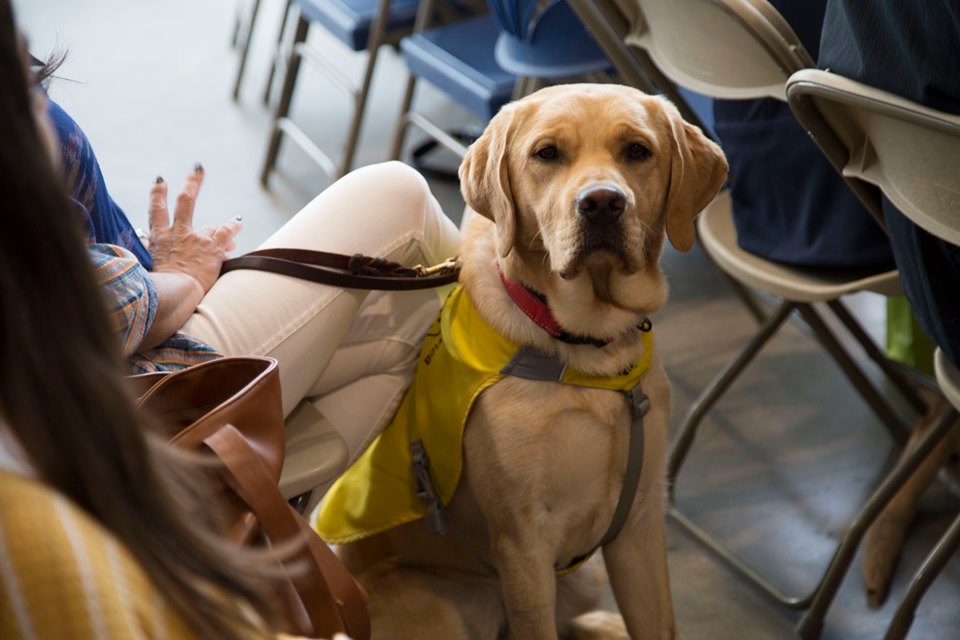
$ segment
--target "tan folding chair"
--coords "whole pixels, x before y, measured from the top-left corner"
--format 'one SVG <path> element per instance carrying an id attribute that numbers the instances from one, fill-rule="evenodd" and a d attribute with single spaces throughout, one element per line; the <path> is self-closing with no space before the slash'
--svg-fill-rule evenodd
<path id="1" fill-rule="evenodd" d="M 790 105 L 801 124 L 811 133 L 823 152 L 875 215 L 882 215 L 881 193 L 901 212 L 917 225 L 948 242 L 960 245 L 960 116 L 946 114 L 826 71 L 804 70 L 791 76 L 787 84 L 787 94 Z M 887 640 L 904 638 L 921 597 L 952 555 L 960 548 L 960 521 L 958 517 L 918 571 L 902 600 L 887 632 Z M 893 476 L 908 463 L 914 468 L 950 430 L 960 408 L 960 375 L 938 349 L 935 358 L 935 372 L 938 385 L 952 406 L 923 439 L 894 470 Z M 811 632 L 816 629 L 835 595 L 834 589 L 820 592 L 804 622 Z M 828 572 L 843 576 L 854 556 L 857 547 L 852 544 L 840 549 Z M 868 502 L 868 508 L 878 514 L 893 495 L 881 486 Z"/>
<path id="2" fill-rule="evenodd" d="M 896 440 L 902 441 L 907 430 L 883 394 L 876 389 L 812 304 L 823 303 L 862 347 L 864 351 L 898 387 L 916 411 L 925 411 L 925 403 L 840 302 L 842 296 L 866 290 L 890 296 L 900 291 L 897 271 L 872 272 L 814 269 L 784 266 L 741 250 L 737 243 L 728 193 L 723 193 L 698 217 L 698 231 L 702 246 L 719 267 L 739 282 L 782 300 L 748 344 L 733 358 L 689 407 L 671 451 L 668 472 L 671 517 L 745 577 L 788 608 L 807 609 L 820 591 L 835 589 L 843 576 L 825 574 L 809 595 L 790 595 L 731 551 L 726 545 L 678 509 L 673 494 L 676 479 L 698 432 L 700 421 L 787 319 L 797 312 Z M 766 0 L 569 0 L 576 10 L 624 74 L 663 75 L 671 82 L 718 99 L 773 98 L 786 101 L 786 81 L 793 73 L 813 66 L 813 60 L 784 18 Z M 862 528 L 862 513 L 852 522 L 851 532 Z"/>
<path id="3" fill-rule="evenodd" d="M 283 467 L 278 484 L 282 495 L 302 513 L 307 514 L 313 509 L 333 482 L 347 467 L 350 461 L 347 445 L 335 426 L 308 401 L 304 400 L 285 420 L 286 447 Z"/>

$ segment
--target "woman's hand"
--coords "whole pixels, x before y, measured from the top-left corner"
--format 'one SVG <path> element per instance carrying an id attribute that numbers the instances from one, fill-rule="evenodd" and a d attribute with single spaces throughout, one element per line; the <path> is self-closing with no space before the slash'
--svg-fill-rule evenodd
<path id="1" fill-rule="evenodd" d="M 155 315 L 141 343 L 135 347 L 137 351 L 157 346 L 165 341 L 182 327 L 217 279 L 227 252 L 233 249 L 235 237 L 242 227 L 241 220 L 237 218 L 219 226 L 210 225 L 198 230 L 193 228 L 193 216 L 196 201 L 204 175 L 203 168 L 198 163 L 177 200 L 171 225 L 167 205 L 167 184 L 159 177 L 150 192 L 149 222 L 150 226 L 149 250 L 154 262 L 153 272 L 149 274 L 158 298 Z"/>
<path id="2" fill-rule="evenodd" d="M 195 206 L 204 175 L 203 167 L 197 163 L 193 172 L 187 178 L 185 186 L 177 198 L 171 225 L 167 202 L 167 183 L 159 177 L 150 192 L 149 223 L 150 227 L 149 250 L 154 262 L 154 273 L 176 273 L 188 276 L 195 282 L 201 296 L 207 292 L 219 276 L 221 267 L 228 251 L 235 247 L 234 239 L 243 226 L 239 217 L 218 226 L 210 225 L 194 230 L 193 223 Z"/>

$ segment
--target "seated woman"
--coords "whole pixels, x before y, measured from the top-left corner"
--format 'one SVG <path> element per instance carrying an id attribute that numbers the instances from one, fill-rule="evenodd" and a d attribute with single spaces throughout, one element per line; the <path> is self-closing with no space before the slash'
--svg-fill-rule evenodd
<path id="1" fill-rule="evenodd" d="M 201 490 L 195 463 L 162 443 L 146 436 L 150 420 L 135 409 L 122 378 L 120 352 L 59 170 L 54 134 L 47 119 L 43 92 L 30 91 L 25 49 L 15 29 L 10 0 L 0 2 L 0 137 L 0 204 L 5 230 L 0 236 L 0 465 L 0 639 L 95 638 L 123 640 L 157 638 L 247 640 L 272 638 L 275 563 L 268 555 L 243 551 L 224 542 Z"/>
<path id="2" fill-rule="evenodd" d="M 236 270 L 218 278 L 221 265 L 243 223 L 235 218 L 219 226 L 195 229 L 191 222 L 205 172 L 200 164 L 190 173 L 170 215 L 168 208 L 168 183 L 160 177 L 150 189 L 149 233 L 142 243 L 125 214 L 111 199 L 90 144 L 77 124 L 52 101 L 48 110 L 58 132 L 65 173 L 74 200 L 89 232 L 90 253 L 111 300 L 112 314 L 132 371 L 172 370 L 222 355 L 268 355 L 279 359 L 285 414 L 289 414 L 305 397 L 330 419 L 344 438 L 351 461 L 364 449 L 393 413 L 411 379 L 423 334 L 440 308 L 436 291 L 384 292 L 340 289 L 270 273 Z M 392 162 L 356 170 L 328 188 L 263 243 L 262 247 L 307 248 L 348 254 L 362 253 L 406 264 L 434 264 L 456 254 L 460 231 L 443 213 L 423 177 L 404 164 Z"/>

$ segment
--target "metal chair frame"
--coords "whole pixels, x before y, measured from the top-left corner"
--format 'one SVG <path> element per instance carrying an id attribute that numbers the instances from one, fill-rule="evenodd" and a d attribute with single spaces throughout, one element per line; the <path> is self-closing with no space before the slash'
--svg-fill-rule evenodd
<path id="1" fill-rule="evenodd" d="M 868 208 L 876 215 L 882 216 L 882 194 L 917 225 L 949 242 L 960 242 L 960 219 L 954 207 L 936 197 L 936 184 L 958 184 L 960 176 L 960 116 L 945 114 L 825 71 L 805 70 L 792 75 L 787 84 L 787 96 L 791 107 L 800 122 L 811 134 L 826 156 Z M 906 636 L 922 596 L 960 546 L 960 520 L 959 516 L 948 529 L 918 570 L 904 594 L 887 630 L 886 640 L 899 640 Z M 960 408 L 960 374 L 938 349 L 935 355 L 935 375 L 940 389 L 952 405 L 918 444 L 908 456 L 921 461 L 946 436 L 957 419 Z M 801 636 L 806 638 L 819 636 L 825 614 L 837 593 L 834 588 L 821 590 L 800 625 Z M 837 552 L 828 571 L 842 577 L 853 560 L 856 546 L 852 545 Z M 879 494 L 870 499 L 877 502 L 877 515 L 896 492 Z"/>
<path id="2" fill-rule="evenodd" d="M 883 640 L 904 640 L 915 618 L 916 610 L 926 592 L 960 548 L 960 515 L 958 515 L 941 537 L 917 570 L 906 590 L 892 618 Z M 938 350 L 935 355 L 935 373 L 938 384 L 956 411 L 960 409 L 960 371 L 947 361 L 942 352 Z M 958 415 L 954 412 L 955 420 Z"/>
<path id="3" fill-rule="evenodd" d="M 396 44 L 406 31 L 388 32 L 389 16 L 391 0 L 378 0 L 375 18 L 370 30 L 365 50 L 367 58 L 363 75 L 359 85 L 326 60 L 317 50 L 306 42 L 311 23 L 296 9 L 296 25 L 285 64 L 285 71 L 260 179 L 265 187 L 276 165 L 283 136 L 289 137 L 333 179 L 339 178 L 352 168 L 376 63 L 381 45 Z M 339 161 L 333 158 L 316 144 L 290 117 L 290 109 L 294 90 L 301 63 L 305 58 L 330 81 L 332 85 L 343 91 L 352 101 L 352 114 Z M 265 92 L 265 100 L 269 97 L 272 75 Z"/>
<path id="4" fill-rule="evenodd" d="M 411 124 L 426 133 L 434 140 L 461 158 L 466 155 L 467 146 L 461 140 L 434 123 L 421 113 L 412 109 L 413 100 L 418 78 L 409 73 L 401 104 L 400 113 L 390 148 L 388 158 L 395 160 L 400 159 L 407 132 Z M 414 28 L 412 33 L 420 33 L 434 26 L 432 20 L 437 0 L 421 0 Z"/>

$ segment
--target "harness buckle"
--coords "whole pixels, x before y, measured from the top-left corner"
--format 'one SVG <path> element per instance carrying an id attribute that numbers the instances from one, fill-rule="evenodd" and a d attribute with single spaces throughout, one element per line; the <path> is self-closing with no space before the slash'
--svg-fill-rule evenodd
<path id="1" fill-rule="evenodd" d="M 641 418 L 645 416 L 650 411 L 651 403 L 649 397 L 641 391 L 639 384 L 635 387 L 625 392 L 629 401 L 631 411 L 634 419 Z"/>
<path id="2" fill-rule="evenodd" d="M 417 440 L 410 443 L 411 457 L 411 465 L 414 473 L 415 483 L 414 489 L 416 497 L 422 501 L 427 507 L 426 521 L 431 531 L 436 534 L 444 534 L 447 528 L 447 518 L 445 510 L 438 496 L 429 472 L 429 460 L 421 440 Z"/>

